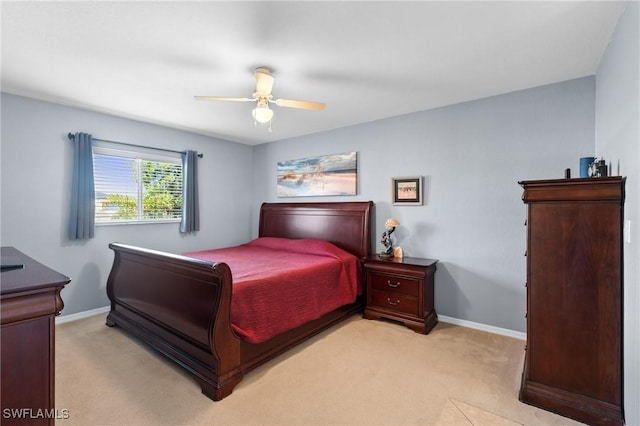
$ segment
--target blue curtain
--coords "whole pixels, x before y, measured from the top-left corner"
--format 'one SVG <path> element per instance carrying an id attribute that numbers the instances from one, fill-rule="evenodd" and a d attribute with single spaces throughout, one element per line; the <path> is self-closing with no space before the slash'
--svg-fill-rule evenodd
<path id="1" fill-rule="evenodd" d="M 197 151 L 185 151 L 182 153 L 183 175 L 183 205 L 182 218 L 180 228 L 180 233 L 190 233 L 198 231 L 200 226 L 199 217 L 198 184 L 197 186 Z"/>
<path id="2" fill-rule="evenodd" d="M 95 219 L 95 195 L 93 169 L 92 142 L 92 135 L 84 133 L 77 133 L 72 137 L 73 149 L 73 170 L 71 200 L 69 228 L 69 239 L 74 240 L 90 239 L 94 237 Z"/>

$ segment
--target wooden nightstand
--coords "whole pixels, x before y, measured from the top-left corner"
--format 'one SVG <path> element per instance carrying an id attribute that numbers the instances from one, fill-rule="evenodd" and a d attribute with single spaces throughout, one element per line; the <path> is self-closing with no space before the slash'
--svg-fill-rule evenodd
<path id="1" fill-rule="evenodd" d="M 376 255 L 365 258 L 364 264 L 367 292 L 367 301 L 363 317 L 367 319 L 374 319 L 385 318 L 401 322 L 406 326 L 417 332 L 427 334 L 434 328 L 438 321 L 434 306 L 434 276 L 438 260 L 407 257 L 402 259 L 392 258 L 382 258 Z"/>

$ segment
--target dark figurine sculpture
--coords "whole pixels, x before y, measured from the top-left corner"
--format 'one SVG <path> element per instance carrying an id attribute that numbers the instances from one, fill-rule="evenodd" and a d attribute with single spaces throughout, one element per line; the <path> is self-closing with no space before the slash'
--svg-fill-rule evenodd
<path id="1" fill-rule="evenodd" d="M 392 243 L 391 236 L 397 226 L 399 226 L 399 222 L 394 218 L 386 219 L 385 226 L 386 231 L 383 232 L 381 242 L 384 246 L 384 250 L 380 253 L 380 257 L 394 257 L 394 251 Z"/>

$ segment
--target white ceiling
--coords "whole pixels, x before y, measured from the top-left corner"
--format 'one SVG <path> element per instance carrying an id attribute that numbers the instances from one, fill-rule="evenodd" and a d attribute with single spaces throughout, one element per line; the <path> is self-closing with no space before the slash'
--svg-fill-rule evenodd
<path id="1" fill-rule="evenodd" d="M 594 74 L 625 2 L 609 1 L 525 1 L 491 2 L 477 1 L 349 2 L 220 2 L 155 2 L 141 1 L 119 2 L 2 2 L 2 65 L 1 87 L 3 92 L 99 111 L 247 144 L 258 144 L 338 128 Z M 251 103 L 195 101 L 193 95 L 251 96 L 255 84 L 253 70 L 261 65 L 270 68 L 275 78 L 273 97 L 324 102 L 327 108 L 322 112 L 276 107 L 270 134 L 265 126 L 254 127 Z"/>

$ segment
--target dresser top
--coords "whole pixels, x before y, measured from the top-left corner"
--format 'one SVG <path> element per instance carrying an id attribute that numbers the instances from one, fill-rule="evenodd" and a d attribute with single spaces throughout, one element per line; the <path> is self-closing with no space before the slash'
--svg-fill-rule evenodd
<path id="1" fill-rule="evenodd" d="M 0 292 L 1 296 L 22 292 L 36 290 L 49 287 L 60 287 L 65 285 L 71 280 L 68 277 L 49 268 L 26 255 L 13 247 L 1 247 L 0 257 L 3 269 L 0 273 Z M 4 269 L 6 265 L 12 267 L 9 269 Z"/>
<path id="2" fill-rule="evenodd" d="M 626 178 L 618 176 L 610 177 L 567 179 L 542 180 L 534 181 L 520 181 L 519 184 L 525 189 L 522 197 L 523 203 L 548 202 L 576 202 L 580 201 L 609 202 L 624 204 L 625 194 L 625 186 Z"/>
<path id="3" fill-rule="evenodd" d="M 402 258 L 386 257 L 381 257 L 378 255 L 373 255 L 367 257 L 364 261 L 372 261 L 384 263 L 390 263 L 410 265 L 423 266 L 428 267 L 438 262 L 439 261 L 435 259 L 431 259 L 412 257 L 408 257 L 406 256 Z"/>

